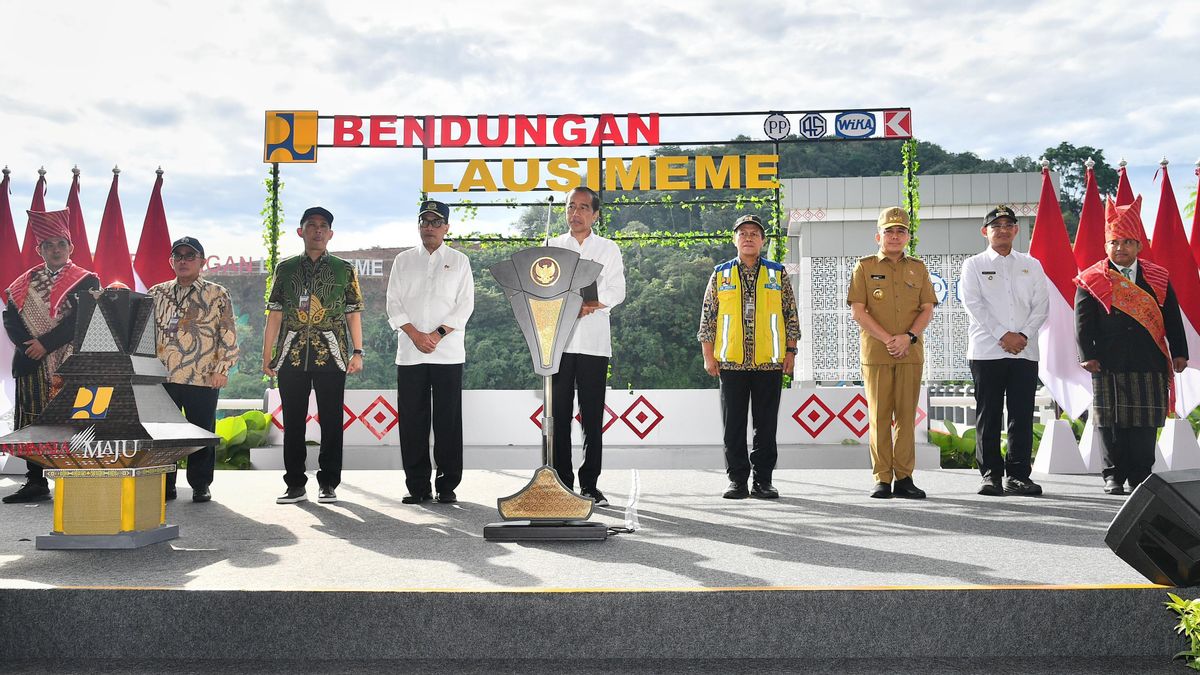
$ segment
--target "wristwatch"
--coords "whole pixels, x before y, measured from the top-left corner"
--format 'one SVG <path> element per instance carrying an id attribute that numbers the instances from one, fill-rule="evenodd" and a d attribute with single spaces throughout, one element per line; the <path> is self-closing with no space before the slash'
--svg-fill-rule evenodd
<path id="1" fill-rule="evenodd" d="M 917 335 L 910 331 L 906 331 L 906 334 L 910 337 L 910 341 L 911 345 L 916 343 L 918 339 Z"/>
<path id="2" fill-rule="evenodd" d="M 362 349 L 355 349 L 352 351 L 352 355 L 363 356 L 366 352 Z"/>
<path id="3" fill-rule="evenodd" d="M 446 330 L 443 326 L 439 325 L 436 329 L 436 331 L 439 335 L 443 337 L 447 335 L 447 331 Z"/>
<path id="4" fill-rule="evenodd" d="M 798 354 L 798 349 L 795 347 L 788 347 L 784 349 L 786 353 L 794 354 Z"/>

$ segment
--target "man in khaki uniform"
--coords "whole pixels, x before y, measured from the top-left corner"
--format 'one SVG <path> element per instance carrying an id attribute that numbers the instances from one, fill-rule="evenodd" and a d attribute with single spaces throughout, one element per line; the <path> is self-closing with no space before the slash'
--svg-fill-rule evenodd
<path id="1" fill-rule="evenodd" d="M 860 356 L 870 418 L 869 435 L 875 485 L 870 496 L 877 498 L 899 497 L 921 499 L 927 495 L 913 484 L 912 473 L 915 466 L 914 421 L 924 359 L 922 333 L 931 320 L 936 299 L 927 269 L 922 261 L 905 255 L 910 236 L 908 213 L 902 208 L 892 207 L 882 211 L 878 219 L 876 239 L 880 246 L 879 253 L 859 259 L 854 269 L 847 299 L 854 319 L 861 326 L 861 347 Z M 892 433 L 893 418 L 896 426 L 894 439 Z"/>

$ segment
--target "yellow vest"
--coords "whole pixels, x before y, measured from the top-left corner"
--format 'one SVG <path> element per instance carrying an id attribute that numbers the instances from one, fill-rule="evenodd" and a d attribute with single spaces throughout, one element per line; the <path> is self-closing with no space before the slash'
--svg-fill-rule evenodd
<path id="1" fill-rule="evenodd" d="M 783 311 L 782 265 L 762 258 L 756 286 L 753 326 L 754 365 L 782 362 L 785 355 L 786 335 Z M 715 267 L 715 279 L 718 307 L 714 352 L 718 361 L 741 364 L 744 360 L 744 320 L 740 271 L 736 258 Z"/>

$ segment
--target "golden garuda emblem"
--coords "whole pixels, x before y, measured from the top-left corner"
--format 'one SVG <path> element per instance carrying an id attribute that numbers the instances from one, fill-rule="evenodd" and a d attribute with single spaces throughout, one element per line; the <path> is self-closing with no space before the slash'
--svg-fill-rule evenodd
<path id="1" fill-rule="evenodd" d="M 540 286 L 544 287 L 548 287 L 554 284 L 558 279 L 560 275 L 560 269 L 559 265 L 553 258 L 547 257 L 543 257 L 536 259 L 531 267 L 531 277 L 534 282 Z"/>

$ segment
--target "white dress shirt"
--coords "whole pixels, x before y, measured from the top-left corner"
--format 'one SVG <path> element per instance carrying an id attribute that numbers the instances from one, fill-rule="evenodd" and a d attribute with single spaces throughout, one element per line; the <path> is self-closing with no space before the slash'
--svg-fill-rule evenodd
<path id="1" fill-rule="evenodd" d="M 592 232 L 581 244 L 568 232 L 550 239 L 549 246 L 564 248 L 577 252 L 582 259 L 594 261 L 604 265 L 597 283 L 597 300 L 605 306 L 578 320 L 563 352 L 598 356 L 611 357 L 611 332 L 609 311 L 625 299 L 626 291 L 623 262 L 619 248 L 616 243 Z"/>
<path id="2" fill-rule="evenodd" d="M 468 256 L 443 244 L 431 254 L 421 244 L 396 256 L 389 276 L 386 301 L 389 324 L 397 333 L 397 340 L 396 365 L 465 363 L 465 327 L 474 307 L 473 277 Z M 419 331 L 427 333 L 442 325 L 453 329 L 438 344 L 431 354 L 421 353 L 401 328 L 410 323 Z"/>
<path id="3" fill-rule="evenodd" d="M 1038 332 L 1048 317 L 1048 280 L 1039 261 L 1029 255 L 1013 250 L 1005 257 L 990 248 L 969 258 L 963 262 L 959 284 L 959 296 L 969 317 L 968 359 L 977 360 L 1019 358 L 1038 361 Z M 1008 354 L 999 344 L 1000 339 L 1006 332 L 1023 333 L 1028 339 L 1026 347 L 1018 354 Z"/>

